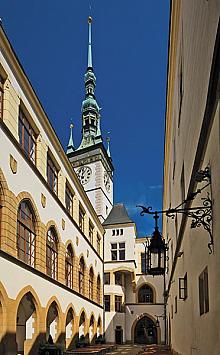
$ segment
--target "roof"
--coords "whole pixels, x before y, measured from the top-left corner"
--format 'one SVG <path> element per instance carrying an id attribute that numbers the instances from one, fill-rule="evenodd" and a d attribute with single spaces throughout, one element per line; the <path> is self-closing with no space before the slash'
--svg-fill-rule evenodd
<path id="1" fill-rule="evenodd" d="M 114 204 L 112 208 L 110 213 L 106 219 L 103 223 L 103 226 L 108 225 L 116 224 L 133 223 L 133 221 L 129 218 L 128 213 L 124 205 L 122 204 Z"/>

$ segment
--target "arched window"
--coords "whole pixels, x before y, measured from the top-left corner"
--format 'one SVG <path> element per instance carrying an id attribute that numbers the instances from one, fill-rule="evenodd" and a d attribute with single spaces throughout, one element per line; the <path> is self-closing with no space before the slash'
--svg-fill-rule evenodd
<path id="1" fill-rule="evenodd" d="M 90 268 L 89 277 L 89 297 L 92 301 L 93 298 L 94 290 L 94 275 L 92 267 Z"/>
<path id="2" fill-rule="evenodd" d="M 138 302 L 141 303 L 153 303 L 153 291 L 151 287 L 150 286 L 145 284 L 146 285 L 144 285 L 139 289 L 138 294 Z"/>
<path id="3" fill-rule="evenodd" d="M 36 241 L 35 226 L 35 217 L 31 205 L 28 200 L 23 200 L 19 205 L 17 219 L 17 242 L 18 258 L 28 264 L 34 267 L 35 265 L 35 245 Z"/>
<path id="4" fill-rule="evenodd" d="M 55 230 L 52 226 L 48 231 L 47 233 L 46 252 L 46 266 L 47 274 L 52 277 L 52 278 L 57 279 L 58 261 L 58 238 Z"/>
<path id="5" fill-rule="evenodd" d="M 97 281 L 97 303 L 101 304 L 100 303 L 101 297 L 101 284 L 100 277 L 98 274 Z"/>
<path id="6" fill-rule="evenodd" d="M 73 251 L 71 246 L 70 243 L 67 247 L 66 251 L 65 264 L 65 275 L 66 285 L 71 288 L 73 288 Z"/>
<path id="7" fill-rule="evenodd" d="M 81 257 L 79 264 L 79 292 L 80 294 L 84 294 L 84 277 L 85 269 L 85 265 L 83 257 Z"/>

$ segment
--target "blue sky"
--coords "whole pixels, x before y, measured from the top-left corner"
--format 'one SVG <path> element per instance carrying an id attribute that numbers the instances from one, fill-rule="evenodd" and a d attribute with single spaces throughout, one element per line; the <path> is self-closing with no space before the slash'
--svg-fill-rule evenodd
<path id="1" fill-rule="evenodd" d="M 92 4 L 93 30 L 93 64 L 97 79 L 96 96 L 102 115 L 101 127 L 104 140 L 109 130 L 111 134 L 111 153 L 115 170 L 114 180 L 115 202 L 124 202 L 131 217 L 137 223 L 138 235 L 152 234 L 153 228 L 153 220 L 150 216 L 140 217 L 136 204 L 152 205 L 156 209 L 161 208 L 162 200 L 163 156 L 165 111 L 169 13 L 169 0 L 90 0 L 18 0 L 1 0 L 0 13 L 4 28 L 25 70 L 43 105 L 57 134 L 65 149 L 68 141 L 70 120 L 74 122 L 74 140 L 77 147 L 80 143 L 81 133 L 81 103 L 84 97 L 84 87 L 83 78 L 87 63 L 87 40 L 88 34 L 87 19 L 89 12 L 89 4 Z"/>

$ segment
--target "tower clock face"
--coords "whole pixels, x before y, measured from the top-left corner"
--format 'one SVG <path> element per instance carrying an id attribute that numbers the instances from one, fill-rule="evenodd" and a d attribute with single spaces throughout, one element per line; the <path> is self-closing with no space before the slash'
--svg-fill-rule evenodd
<path id="1" fill-rule="evenodd" d="M 90 178 L 91 178 L 92 172 L 91 168 L 87 166 L 83 166 L 79 168 L 76 172 L 77 175 L 82 185 L 83 185 L 89 182 Z"/>
<path id="2" fill-rule="evenodd" d="M 110 182 L 110 178 L 108 174 L 107 173 L 106 171 L 104 174 L 104 184 L 107 191 L 108 192 L 110 192 L 110 186 L 111 188 Z"/>

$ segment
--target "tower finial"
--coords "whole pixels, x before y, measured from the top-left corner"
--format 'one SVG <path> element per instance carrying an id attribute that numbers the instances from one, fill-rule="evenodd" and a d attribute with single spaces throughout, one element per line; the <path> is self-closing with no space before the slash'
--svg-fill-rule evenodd
<path id="1" fill-rule="evenodd" d="M 88 36 L 88 68 L 92 68 L 92 43 L 91 30 L 92 22 L 92 18 L 90 15 L 88 18 L 89 33 Z"/>
<path id="2" fill-rule="evenodd" d="M 73 135 L 72 130 L 73 132 L 74 125 L 72 122 L 70 125 L 70 135 L 69 142 L 67 148 L 66 154 L 69 154 L 75 151 L 75 149 L 73 139 Z"/>

